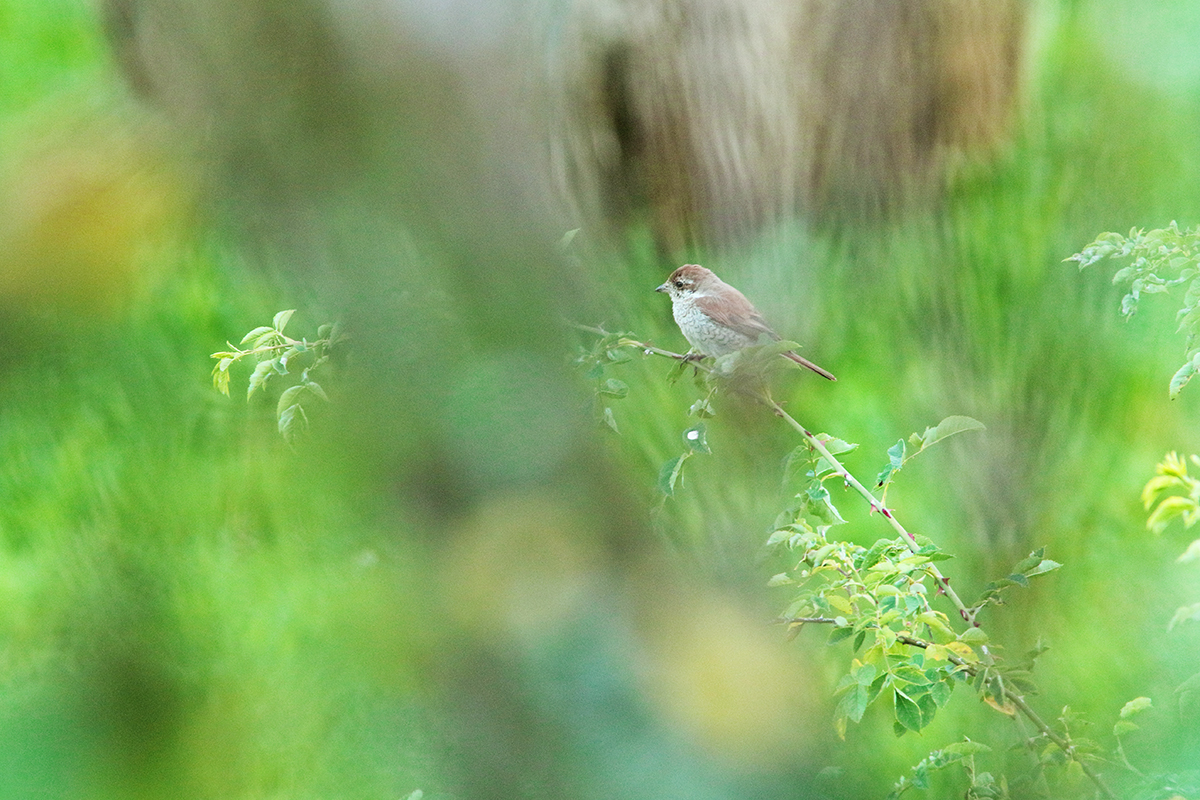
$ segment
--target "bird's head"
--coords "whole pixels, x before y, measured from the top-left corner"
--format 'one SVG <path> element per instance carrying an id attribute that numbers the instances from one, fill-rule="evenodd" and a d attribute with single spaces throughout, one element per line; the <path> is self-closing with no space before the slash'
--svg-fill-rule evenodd
<path id="1" fill-rule="evenodd" d="M 682 298 L 703 290 L 710 283 L 715 279 L 715 275 L 709 270 L 698 265 L 691 264 L 680 267 L 674 271 L 664 283 L 657 287 L 655 291 L 667 293 L 672 299 Z"/>

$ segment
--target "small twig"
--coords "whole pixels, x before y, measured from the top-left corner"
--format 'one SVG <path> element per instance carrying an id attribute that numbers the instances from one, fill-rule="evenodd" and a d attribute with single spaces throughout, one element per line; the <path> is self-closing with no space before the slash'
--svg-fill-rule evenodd
<path id="1" fill-rule="evenodd" d="M 920 548 L 914 536 L 895 518 L 894 514 L 842 465 L 823 443 L 790 415 L 776 402 L 760 395 L 761 400 L 771 407 L 773 411 L 804 437 L 807 443 L 829 462 L 838 476 L 867 500 L 872 511 L 880 513 L 901 536 L 903 540 L 913 554 L 919 553 Z M 973 627 L 980 627 L 976 618 L 977 610 L 968 608 L 950 585 L 950 581 L 932 562 L 924 566 L 938 583 L 941 590 L 953 603 L 964 620 Z"/>

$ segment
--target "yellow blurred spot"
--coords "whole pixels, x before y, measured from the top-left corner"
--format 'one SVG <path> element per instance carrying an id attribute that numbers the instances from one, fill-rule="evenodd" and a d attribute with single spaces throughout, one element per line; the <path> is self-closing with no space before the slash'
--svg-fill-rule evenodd
<path id="1" fill-rule="evenodd" d="M 729 598 L 678 598 L 659 613 L 646 630 L 646 649 L 642 672 L 647 693 L 666 715 L 708 751 L 733 766 L 753 769 L 793 762 L 805 752 L 818 726 L 824 728 L 828 723 L 822 704 L 813 702 L 809 676 L 798 652 L 768 620 L 749 613 Z"/>
<path id="2" fill-rule="evenodd" d="M 6 134 L 14 144 L 0 164 L 0 296 L 9 310 L 32 312 L 42 308 L 103 312 L 122 308 L 145 283 L 153 250 L 171 226 L 177 224 L 190 193 L 148 129 L 117 120 L 115 112 L 90 111 L 59 111 Z"/>
<path id="3" fill-rule="evenodd" d="M 586 525 L 580 521 L 570 504 L 536 492 L 502 496 L 483 505 L 454 532 L 454 538 L 446 557 L 447 600 L 451 613 L 461 624 L 482 638 L 528 644 L 560 630 L 561 625 L 582 611 L 589 596 L 596 591 L 599 574 L 596 553 Z"/>

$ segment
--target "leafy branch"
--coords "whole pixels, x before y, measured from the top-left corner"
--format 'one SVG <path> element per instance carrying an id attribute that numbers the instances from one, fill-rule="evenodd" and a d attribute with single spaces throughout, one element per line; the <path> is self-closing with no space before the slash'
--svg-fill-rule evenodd
<path id="1" fill-rule="evenodd" d="M 1128 319 L 1136 313 L 1142 295 L 1166 293 L 1176 287 L 1186 285 L 1182 306 L 1177 313 L 1177 332 L 1186 333 L 1186 355 L 1184 363 L 1173 376 L 1169 384 L 1169 398 L 1174 399 L 1186 384 L 1200 369 L 1200 265 L 1200 227 L 1181 231 L 1174 221 L 1166 228 L 1149 230 L 1133 229 L 1128 236 L 1110 232 L 1103 233 L 1081 251 L 1064 260 L 1078 262 L 1080 270 L 1106 259 L 1122 260 L 1130 259 L 1131 263 L 1119 269 L 1112 279 L 1113 285 L 1127 285 L 1128 289 L 1121 302 L 1121 314 Z"/>
<path id="2" fill-rule="evenodd" d="M 280 393 L 276 408 L 279 432 L 289 445 L 309 429 L 309 417 L 314 401 L 326 403 L 330 400 L 323 387 L 312 376 L 328 371 L 332 351 L 347 339 L 337 323 L 320 325 L 314 340 L 296 339 L 285 334 L 284 330 L 296 310 L 292 309 L 275 313 L 271 325 L 257 327 L 246 334 L 237 346 L 227 342 L 229 350 L 213 353 L 211 358 L 218 359 L 212 373 L 214 387 L 229 397 L 230 392 L 230 367 L 240 362 L 255 361 L 255 366 L 248 381 L 247 396 L 248 401 L 280 376 L 294 376 L 299 369 L 299 377 Z"/>
<path id="3" fill-rule="evenodd" d="M 939 771 L 956 764 L 962 766 L 967 773 L 968 781 L 967 800 L 982 800 L 982 798 L 1002 798 L 1008 796 L 1004 784 L 997 786 L 995 779 L 990 773 L 977 771 L 975 763 L 975 756 L 992 750 L 987 745 L 964 738 L 963 741 L 953 743 L 941 749 L 932 751 L 928 756 L 912 768 L 910 777 L 902 777 L 894 786 L 892 791 L 888 796 L 888 800 L 898 798 L 908 790 L 914 788 L 924 790 L 929 788 L 930 772 Z"/>
<path id="4" fill-rule="evenodd" d="M 855 656 L 849 672 L 837 685 L 836 729 L 844 736 L 848 721 L 860 722 L 868 705 L 890 694 L 896 735 L 924 729 L 949 699 L 955 684 L 970 684 L 984 701 L 1009 717 L 1027 719 L 1065 764 L 1089 778 L 1104 797 L 1115 797 L 1092 766 L 1097 758 L 1090 743 L 1072 738 L 1063 717 L 1057 730 L 1041 718 L 1024 698 L 1037 692 L 1030 673 L 1041 647 L 1017 663 L 1003 663 L 988 647 L 989 638 L 977 619 L 985 606 L 999 603 L 1003 591 L 1060 567 L 1039 549 L 1015 566 L 1007 578 L 991 583 L 974 605 L 965 603 L 937 564 L 951 557 L 930 541 L 906 529 L 886 502 L 886 492 L 897 472 L 915 456 L 951 435 L 984 428 L 970 417 L 950 417 L 889 449 L 888 460 L 876 481 L 877 496 L 838 460 L 858 446 L 827 434 L 811 432 L 772 398 L 761 371 L 790 362 L 778 358 L 778 347 L 791 348 L 791 342 L 752 348 L 708 362 L 660 348 L 627 335 L 589 328 L 600 339 L 577 360 L 590 366 L 589 376 L 605 387 L 605 369 L 629 361 L 627 349 L 676 360 L 675 378 L 690 365 L 706 395 L 691 407 L 693 416 L 713 416 L 712 398 L 718 389 L 728 389 L 753 398 L 787 423 L 804 441 L 788 458 L 786 472 L 806 477 L 804 488 L 780 515 L 766 544 L 797 557 L 791 568 L 772 577 L 770 586 L 794 586 L 797 593 L 781 618 L 793 634 L 810 623 L 832 626 L 830 645 L 852 639 Z M 879 540 L 869 548 L 828 536 L 833 526 L 844 523 L 825 483 L 832 481 L 852 490 L 888 523 L 896 538 Z M 674 494 L 690 451 L 664 465 L 658 483 L 666 496 Z M 949 616 L 932 606 L 931 595 L 944 594 L 966 627 L 957 631 Z M 925 768 L 963 761 L 979 750 L 964 746 L 961 754 L 944 751 Z M 988 784 L 968 762 L 973 787 Z M 703 421 L 687 430 L 703 443 Z M 1043 753 L 1039 766 L 1054 761 Z M 915 777 L 899 789 L 917 786 Z M 1000 797 L 980 790 L 977 797 Z"/>

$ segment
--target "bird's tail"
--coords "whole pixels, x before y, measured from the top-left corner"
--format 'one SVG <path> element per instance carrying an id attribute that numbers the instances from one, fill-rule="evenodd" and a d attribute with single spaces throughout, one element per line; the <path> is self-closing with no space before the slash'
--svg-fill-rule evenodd
<path id="1" fill-rule="evenodd" d="M 782 354 L 802 366 L 803 366 L 815 372 L 825 378 L 832 381 L 836 381 L 836 377 L 828 371 L 792 351 Z"/>

